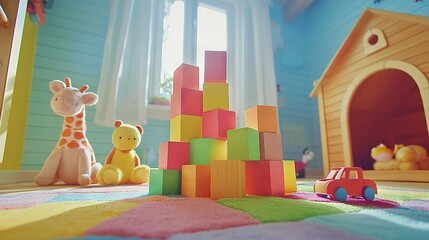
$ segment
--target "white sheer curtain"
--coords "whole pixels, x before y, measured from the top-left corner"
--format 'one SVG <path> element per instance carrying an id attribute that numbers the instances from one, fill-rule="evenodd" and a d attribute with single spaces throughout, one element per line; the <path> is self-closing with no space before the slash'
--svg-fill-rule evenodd
<path id="1" fill-rule="evenodd" d="M 269 13 L 270 0 L 235 0 L 234 13 L 232 16 L 234 24 L 234 29 L 230 30 L 228 34 L 233 38 L 233 45 L 228 50 L 228 58 L 229 64 L 228 75 L 230 87 L 230 106 L 233 111 L 236 111 L 237 119 L 237 127 L 244 127 L 244 114 L 245 110 L 255 105 L 266 105 L 277 106 L 277 91 L 274 67 L 273 49 L 271 37 L 271 23 Z"/>
<path id="2" fill-rule="evenodd" d="M 162 20 L 164 16 L 164 1 L 154 0 L 111 0 L 110 4 L 110 16 L 105 45 L 99 84 L 98 89 L 99 101 L 96 106 L 95 122 L 100 125 L 105 126 L 113 126 L 114 120 L 119 119 L 131 124 L 146 124 L 147 118 L 148 89 L 150 84 L 149 79 L 159 79 L 159 71 L 161 63 L 161 58 L 162 34 Z M 161 41 L 157 38 L 161 32 Z"/>

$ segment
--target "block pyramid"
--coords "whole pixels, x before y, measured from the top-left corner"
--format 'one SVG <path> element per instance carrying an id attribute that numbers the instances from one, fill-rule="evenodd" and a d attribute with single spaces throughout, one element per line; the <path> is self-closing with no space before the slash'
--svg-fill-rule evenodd
<path id="1" fill-rule="evenodd" d="M 258 105 L 245 111 L 245 127 L 236 129 L 236 113 L 229 110 L 229 96 L 227 78 L 227 53 L 223 51 L 205 51 L 205 66 L 203 89 L 199 91 L 199 68 L 188 64 L 182 64 L 175 70 L 173 78 L 173 93 L 171 97 L 170 128 L 170 140 L 160 144 L 158 169 L 151 169 L 149 189 L 149 195 L 181 195 L 189 197 L 209 197 L 213 199 L 243 197 L 247 195 L 279 196 L 296 191 L 296 179 L 294 161 L 283 161 L 281 137 L 278 130 L 277 107 Z"/>

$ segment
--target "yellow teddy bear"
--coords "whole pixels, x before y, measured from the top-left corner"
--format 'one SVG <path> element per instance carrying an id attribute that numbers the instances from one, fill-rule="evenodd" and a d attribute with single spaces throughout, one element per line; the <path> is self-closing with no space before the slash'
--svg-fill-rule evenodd
<path id="1" fill-rule="evenodd" d="M 133 184 L 140 184 L 149 182 L 150 168 L 146 165 L 140 165 L 140 159 L 134 149 L 140 144 L 141 136 L 143 133 L 143 129 L 140 125 L 133 126 L 128 124 L 124 124 L 120 119 L 115 122 L 115 129 L 112 135 L 112 142 L 114 147 L 106 158 L 104 166 L 100 170 L 97 175 L 98 182 L 102 185 L 112 185 L 132 183 Z"/>

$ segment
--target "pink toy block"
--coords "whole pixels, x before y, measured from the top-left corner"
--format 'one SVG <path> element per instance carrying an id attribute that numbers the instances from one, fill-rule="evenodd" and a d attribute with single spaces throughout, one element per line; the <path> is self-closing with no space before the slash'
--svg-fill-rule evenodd
<path id="1" fill-rule="evenodd" d="M 206 51 L 205 53 L 204 76 L 204 81 L 207 82 L 221 82 L 225 83 L 226 82 L 226 78 L 227 60 L 226 51 Z"/>
<path id="2" fill-rule="evenodd" d="M 246 182 L 246 194 L 252 195 L 273 196 L 284 196 L 285 188 L 284 182 L 283 161 L 246 161 L 245 164 L 246 172 L 245 170 Z"/>
<path id="3" fill-rule="evenodd" d="M 171 97 L 170 119 L 171 119 L 178 115 L 184 115 L 201 116 L 203 111 L 203 92 L 198 90 L 191 89 L 185 88 L 181 88 L 175 93 Z"/>
<path id="4" fill-rule="evenodd" d="M 283 160 L 281 135 L 277 133 L 261 132 L 260 134 L 259 132 L 260 146 L 260 160 Z"/>
<path id="5" fill-rule="evenodd" d="M 195 66 L 183 63 L 174 71 L 173 82 L 173 94 L 178 92 L 180 88 L 187 88 L 192 89 L 199 90 L 199 68 Z"/>
<path id="6" fill-rule="evenodd" d="M 182 169 L 182 165 L 188 165 L 190 162 L 190 146 L 189 142 L 179 142 L 167 141 L 169 142 L 164 142 L 160 144 L 159 149 L 159 161 L 158 165 L 159 169 L 180 170 Z"/>
<path id="7" fill-rule="evenodd" d="M 213 138 L 225 140 L 227 139 L 227 131 L 231 129 L 236 129 L 236 116 L 235 112 L 221 109 L 217 109 L 202 113 L 202 138 Z"/>

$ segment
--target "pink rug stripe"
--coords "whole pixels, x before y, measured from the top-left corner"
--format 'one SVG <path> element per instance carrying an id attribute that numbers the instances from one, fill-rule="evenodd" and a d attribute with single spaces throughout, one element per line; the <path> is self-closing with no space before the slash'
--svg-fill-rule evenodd
<path id="1" fill-rule="evenodd" d="M 257 220 L 240 211 L 224 207 L 212 200 L 200 198 L 173 198 L 163 201 L 144 203 L 139 207 L 129 211 L 113 219 L 106 221 L 87 232 L 86 235 L 98 235 L 128 237 L 157 238 L 164 239 L 178 233 L 189 233 L 201 231 L 220 229 L 239 226 L 258 224 Z"/>

